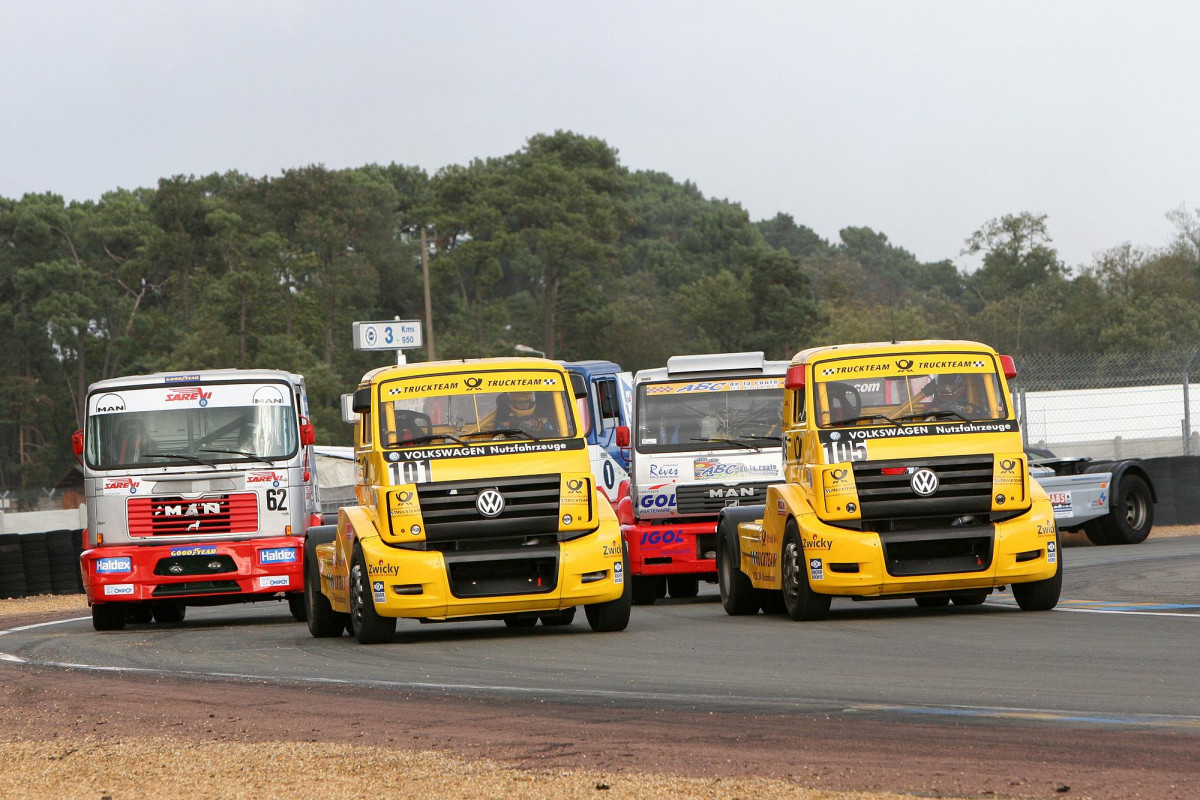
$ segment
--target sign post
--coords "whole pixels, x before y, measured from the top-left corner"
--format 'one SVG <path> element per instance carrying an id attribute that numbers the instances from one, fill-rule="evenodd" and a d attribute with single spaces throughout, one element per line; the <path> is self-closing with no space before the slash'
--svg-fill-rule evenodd
<path id="1" fill-rule="evenodd" d="M 358 321 L 352 323 L 353 348 L 357 350 L 395 350 L 397 354 L 397 364 L 402 365 L 407 362 L 403 350 L 421 347 L 423 343 L 422 324 L 419 320 L 400 320 L 398 317 L 391 321 Z"/>

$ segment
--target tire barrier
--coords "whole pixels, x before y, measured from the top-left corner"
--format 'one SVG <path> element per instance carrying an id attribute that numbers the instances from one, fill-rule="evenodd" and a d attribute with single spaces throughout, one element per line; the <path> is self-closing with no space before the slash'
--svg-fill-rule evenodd
<path id="1" fill-rule="evenodd" d="M 82 550 L 82 530 L 68 530 L 43 532 L 0 534 L 0 599 L 47 594 L 75 594 L 84 592 L 79 557 Z"/>

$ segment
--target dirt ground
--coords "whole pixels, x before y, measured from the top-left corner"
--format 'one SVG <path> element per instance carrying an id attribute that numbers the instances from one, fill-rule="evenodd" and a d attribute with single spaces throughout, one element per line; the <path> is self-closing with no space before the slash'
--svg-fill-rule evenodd
<path id="1" fill-rule="evenodd" d="M 712 798 L 1051 798 L 1194 798 L 1200 796 L 1199 737 L 1190 733 L 968 722 L 948 725 L 835 716 L 747 715 L 606 708 L 223 681 L 207 683 L 43 669 L 0 661 L 0 798 L 262 798 L 333 797 Z M 81 595 L 0 601 L 0 629 L 87 614 Z M 1155 529 L 1154 536 L 1191 535 L 1196 530 Z"/>

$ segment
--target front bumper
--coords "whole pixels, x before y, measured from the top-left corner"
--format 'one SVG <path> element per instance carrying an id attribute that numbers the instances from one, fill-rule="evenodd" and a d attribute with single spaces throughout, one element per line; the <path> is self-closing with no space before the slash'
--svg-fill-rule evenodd
<path id="1" fill-rule="evenodd" d="M 1011 520 L 962 531 L 931 532 L 923 542 L 921 535 L 896 537 L 892 542 L 877 532 L 848 530 L 823 524 L 815 515 L 803 515 L 799 521 L 806 570 L 814 591 L 829 595 L 871 597 L 985 589 L 1052 578 L 1058 568 L 1057 534 L 1049 501 L 1036 501 L 1030 512 Z"/>
<path id="2" fill-rule="evenodd" d="M 280 593 L 303 591 L 303 537 L 257 538 L 249 541 L 142 546 L 104 546 L 84 550 L 80 557 L 83 582 L 89 603 L 206 599 L 228 602 L 258 600 Z"/>
<path id="3" fill-rule="evenodd" d="M 639 523 L 621 526 L 622 534 L 629 549 L 631 574 L 635 576 L 656 576 L 685 575 L 716 576 L 716 520 L 710 522 L 650 525 Z"/>
<path id="4" fill-rule="evenodd" d="M 549 611 L 616 600 L 623 593 L 625 576 L 619 529 L 614 520 L 602 523 L 598 531 L 573 540 L 540 547 L 450 552 L 410 550 L 388 546 L 377 536 L 359 539 L 371 584 L 376 613 L 384 617 L 436 619 Z"/>

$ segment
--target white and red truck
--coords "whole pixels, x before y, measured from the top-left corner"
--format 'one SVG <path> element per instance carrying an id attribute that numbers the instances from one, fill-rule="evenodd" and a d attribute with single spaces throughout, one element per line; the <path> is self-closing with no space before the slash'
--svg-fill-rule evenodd
<path id="1" fill-rule="evenodd" d="M 73 445 L 84 471 L 87 520 L 80 566 L 95 630 L 120 630 L 128 622 L 180 622 L 189 606 L 286 599 L 296 620 L 304 620 L 303 555 L 306 529 L 320 523 L 320 503 L 313 451 L 315 432 L 309 421 L 304 377 L 284 371 L 227 369 L 131 376 L 101 381 L 88 388 L 85 427 L 73 435 Z"/>
<path id="2" fill-rule="evenodd" d="M 630 481 L 618 500 L 617 511 L 629 551 L 634 603 L 649 604 L 668 593 L 673 597 L 695 597 L 701 581 L 716 582 L 716 526 L 721 511 L 728 506 L 762 503 L 768 485 L 782 480 L 781 417 L 784 375 L 789 362 L 765 360 L 763 352 L 674 356 L 665 367 L 638 371 L 633 380 L 634 406 L 632 428 L 618 428 L 618 443 L 630 450 Z"/>

